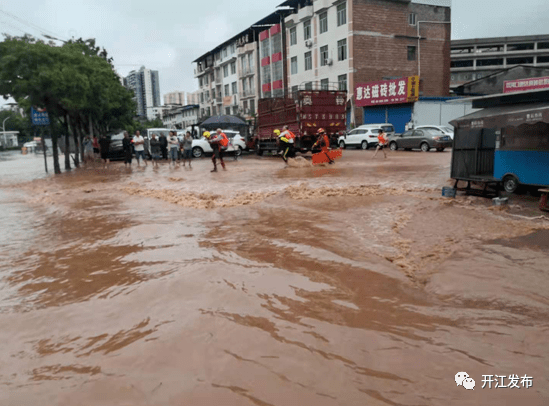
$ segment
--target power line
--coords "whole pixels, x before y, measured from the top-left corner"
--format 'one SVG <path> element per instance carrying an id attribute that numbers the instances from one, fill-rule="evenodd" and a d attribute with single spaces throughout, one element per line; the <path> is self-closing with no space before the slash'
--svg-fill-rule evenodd
<path id="1" fill-rule="evenodd" d="M 5 21 L 0 21 L 2 24 L 6 26 L 19 31 L 25 34 L 31 35 L 29 33 L 16 26 L 13 25 Z"/>
<path id="2" fill-rule="evenodd" d="M 49 33 L 50 35 L 58 37 L 63 37 L 58 34 L 50 30 L 45 29 L 35 24 L 22 19 L 8 12 L 1 9 L 0 8 L 0 13 L 1 13 L 17 21 L 22 24 L 34 29 L 40 31 L 41 34 L 45 32 L 45 33 Z"/>

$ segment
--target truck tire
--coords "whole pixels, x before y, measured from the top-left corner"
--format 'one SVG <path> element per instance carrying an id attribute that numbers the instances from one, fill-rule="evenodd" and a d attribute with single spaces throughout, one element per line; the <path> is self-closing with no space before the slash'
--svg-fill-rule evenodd
<path id="1" fill-rule="evenodd" d="M 259 142 L 258 141 L 255 145 L 255 152 L 257 156 L 262 156 L 264 151 L 262 149 Z"/>

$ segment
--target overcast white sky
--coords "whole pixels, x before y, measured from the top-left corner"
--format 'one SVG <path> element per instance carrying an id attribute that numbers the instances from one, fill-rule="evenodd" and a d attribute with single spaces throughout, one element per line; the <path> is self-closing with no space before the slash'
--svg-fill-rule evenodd
<path id="1" fill-rule="evenodd" d="M 130 70 L 143 66 L 159 71 L 161 90 L 161 95 L 176 90 L 190 92 L 197 89 L 197 82 L 193 76 L 193 60 L 272 12 L 284 0 L 202 0 L 198 1 L 136 0 L 0 0 L 0 32 L 19 36 L 26 32 L 38 37 L 45 32 L 63 39 L 74 38 L 96 38 L 97 44 L 105 48 L 114 59 L 117 71 L 125 77 Z M 452 0 L 452 39 L 539 34 L 549 34 L 549 0 Z"/>

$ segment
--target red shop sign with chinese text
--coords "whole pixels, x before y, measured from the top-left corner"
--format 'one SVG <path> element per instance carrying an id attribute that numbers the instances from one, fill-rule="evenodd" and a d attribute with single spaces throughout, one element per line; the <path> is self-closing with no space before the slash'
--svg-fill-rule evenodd
<path id="1" fill-rule="evenodd" d="M 405 103 L 417 101 L 419 98 L 419 76 L 411 76 L 397 79 L 387 80 L 358 84 L 355 89 L 355 102 L 356 106 L 363 106 L 380 105 Z"/>
<path id="2" fill-rule="evenodd" d="M 503 86 L 503 93 L 517 92 L 531 90 L 540 89 L 544 89 L 549 88 L 549 77 L 540 77 L 538 78 L 533 78 L 504 81 Z"/>

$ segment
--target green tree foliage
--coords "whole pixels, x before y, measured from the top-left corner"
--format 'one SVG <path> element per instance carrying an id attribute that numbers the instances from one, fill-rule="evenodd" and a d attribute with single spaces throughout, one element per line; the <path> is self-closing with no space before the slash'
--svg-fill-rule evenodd
<path id="1" fill-rule="evenodd" d="M 53 42 L 47 43 L 29 36 L 19 37 L 6 36 L 5 40 L 0 43 L 0 94 L 5 98 L 12 97 L 23 106 L 37 106 L 46 108 L 50 117 L 55 173 L 60 173 L 57 143 L 59 130 L 56 126 L 56 120 L 64 125 L 66 134 L 71 132 L 75 138 L 76 144 L 80 144 L 85 133 L 90 130 L 99 135 L 106 134 L 110 128 L 121 127 L 131 124 L 136 108 L 131 92 L 122 86 L 112 66 L 112 59 L 108 57 L 107 52 L 97 47 L 94 40 L 78 40 L 66 42 L 61 46 L 56 46 Z M 69 157 L 66 155 L 65 168 L 70 169 Z M 78 153 L 75 162 L 78 166 Z"/>
<path id="2" fill-rule="evenodd" d="M 23 117 L 19 114 L 10 110 L 2 110 L 0 113 L 0 125 L 5 122 L 5 131 L 18 131 L 19 133 L 18 138 L 20 142 L 24 142 L 28 141 L 32 139 L 33 135 L 30 118 L 29 116 Z"/>

